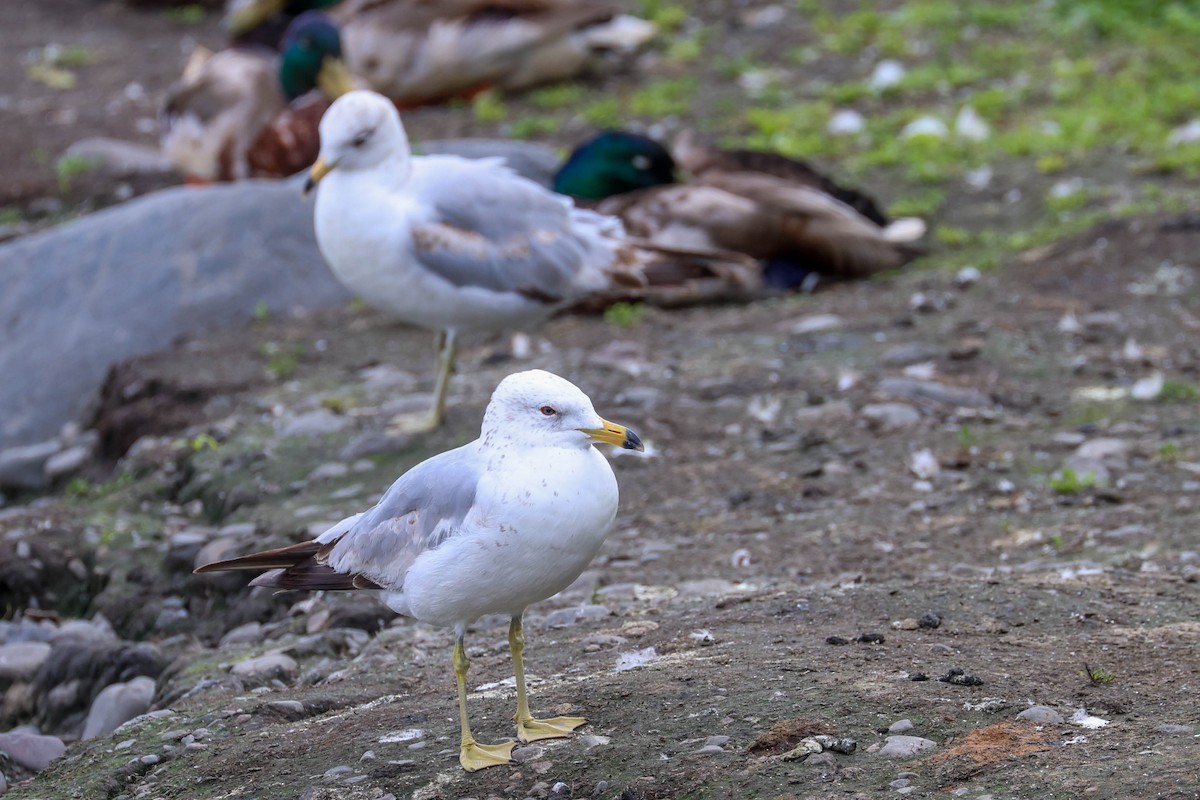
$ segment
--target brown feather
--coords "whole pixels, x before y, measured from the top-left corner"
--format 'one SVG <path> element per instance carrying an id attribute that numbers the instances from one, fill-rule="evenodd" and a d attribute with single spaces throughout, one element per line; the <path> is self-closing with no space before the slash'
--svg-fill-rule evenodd
<path id="1" fill-rule="evenodd" d="M 221 571 L 238 570 L 285 568 L 294 566 L 317 555 L 321 545 L 314 540 L 256 553 L 232 559 L 215 562 L 198 567 L 193 572 L 197 574 Z"/>

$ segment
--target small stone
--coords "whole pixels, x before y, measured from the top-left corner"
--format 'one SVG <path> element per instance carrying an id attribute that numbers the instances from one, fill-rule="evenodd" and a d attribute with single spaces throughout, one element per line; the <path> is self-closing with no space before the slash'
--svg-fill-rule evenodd
<path id="1" fill-rule="evenodd" d="M 974 108 L 968 105 L 961 109 L 955 120 L 955 133 L 958 137 L 969 141 L 978 142 L 986 140 L 990 134 L 990 126 Z"/>
<path id="2" fill-rule="evenodd" d="M 725 752 L 724 748 L 716 745 L 707 745 L 707 744 L 694 751 L 694 754 L 700 755 L 709 754 L 716 754 Z"/>
<path id="3" fill-rule="evenodd" d="M 836 758 L 830 751 L 809 755 L 803 762 L 806 766 L 827 766 L 836 764 Z"/>
<path id="4" fill-rule="evenodd" d="M 904 788 L 909 786 L 910 780 L 906 778 L 900 778 L 895 780 L 888 784 L 890 788 L 899 789 Z"/>
<path id="5" fill-rule="evenodd" d="M 853 640 L 855 642 L 865 644 L 883 644 L 885 641 L 885 637 L 882 633 L 864 632 L 856 636 Z"/>
<path id="6" fill-rule="evenodd" d="M 244 644 L 254 644 L 262 641 L 264 636 L 262 623 L 257 622 L 249 622 L 227 632 L 219 641 L 219 647 Z"/>
<path id="7" fill-rule="evenodd" d="M 146 712 L 153 700 L 155 689 L 155 682 L 151 677 L 141 676 L 124 683 L 111 684 L 98 693 L 92 703 L 85 721 L 81 738 L 86 740 L 107 734 L 115 730 L 123 723 Z"/>
<path id="8" fill-rule="evenodd" d="M 722 747 L 730 741 L 730 737 L 723 735 L 714 735 L 707 738 L 704 743 L 704 746 L 715 746 Z"/>
<path id="9" fill-rule="evenodd" d="M 978 283 L 982 277 L 981 271 L 976 266 L 966 266 L 958 271 L 955 276 L 953 281 L 955 286 L 960 289 L 967 289 Z"/>
<path id="10" fill-rule="evenodd" d="M 901 367 L 928 361 L 935 359 L 940 355 L 940 348 L 925 342 L 907 342 L 894 345 L 884 352 L 881 358 L 883 363 L 888 366 Z"/>
<path id="11" fill-rule="evenodd" d="M 238 662 L 232 666 L 231 673 L 236 676 L 266 681 L 277 679 L 287 682 L 293 681 L 300 668 L 294 658 L 282 653 L 270 653 Z"/>
<path id="12" fill-rule="evenodd" d="M 366 750 L 360 758 L 360 761 L 372 761 L 376 759 L 376 753 L 372 750 Z"/>
<path id="13" fill-rule="evenodd" d="M 901 719 L 889 726 L 887 732 L 891 734 L 899 734 L 913 729 L 914 726 L 910 719 Z"/>
<path id="14" fill-rule="evenodd" d="M 830 645 L 839 646 L 850 644 L 850 640 L 841 636 L 834 635 L 826 638 L 825 642 Z"/>
<path id="15" fill-rule="evenodd" d="M 45 662 L 51 651 L 51 645 L 45 642 L 35 641 L 19 642 L 0 645 L 0 683 L 5 684 L 20 681 L 27 681 L 32 679 L 40 666 Z"/>
<path id="16" fill-rule="evenodd" d="M 1195 730 L 1195 726 L 1187 724 L 1163 724 L 1154 727 L 1152 730 L 1155 732 L 1175 735 L 1176 734 L 1190 734 Z"/>
<path id="17" fill-rule="evenodd" d="M 990 398 L 977 390 L 943 384 L 938 382 L 906 378 L 890 377 L 879 381 L 878 388 L 882 393 L 917 401 L 928 401 L 952 407 L 983 408 L 991 405 Z"/>
<path id="18" fill-rule="evenodd" d="M 961 668 L 951 668 L 947 673 L 938 679 L 941 682 L 959 686 L 976 686 L 983 685 L 984 681 L 977 677 L 966 674 Z"/>
<path id="19" fill-rule="evenodd" d="M 116 745 L 114 749 L 118 751 L 124 750 L 129 748 L 136 743 L 136 739 L 126 739 Z"/>
<path id="20" fill-rule="evenodd" d="M 878 756 L 886 758 L 907 758 L 926 750 L 938 747 L 936 742 L 922 737 L 899 735 L 887 736 L 885 744 L 877 752 Z"/>
<path id="21" fill-rule="evenodd" d="M 75 473 L 85 465 L 92 454 L 92 447 L 87 444 L 78 444 L 55 454 L 46 461 L 44 468 L 47 477 L 52 480 Z"/>
<path id="22" fill-rule="evenodd" d="M 900 136 L 904 139 L 923 137 L 938 139 L 945 139 L 949 133 L 948 127 L 942 120 L 926 115 L 915 119 L 902 129 Z"/>
<path id="23" fill-rule="evenodd" d="M 276 700 L 265 703 L 265 708 L 270 710 L 290 719 L 299 719 L 304 715 L 305 709 L 302 702 L 295 700 Z"/>
<path id="24" fill-rule="evenodd" d="M 907 618 L 894 621 L 891 624 L 892 628 L 898 630 L 916 630 L 918 627 L 918 621 L 914 618 Z"/>
<path id="25" fill-rule="evenodd" d="M 941 617 L 937 612 L 929 611 L 923 614 L 918 620 L 918 627 L 925 629 L 935 629 L 940 627 L 942 621 Z"/>
<path id="26" fill-rule="evenodd" d="M 337 462 L 329 462 L 320 465 L 310 472 L 308 476 L 308 481 L 315 482 L 339 478 L 346 476 L 350 472 L 349 468 L 345 463 Z"/>
<path id="27" fill-rule="evenodd" d="M 608 791 L 609 783 L 605 780 L 599 780 L 596 784 L 593 790 L 592 796 L 597 797 Z"/>
<path id="28" fill-rule="evenodd" d="M 594 734 L 585 734 L 574 739 L 576 742 L 586 749 L 590 749 L 598 746 L 607 745 L 611 741 L 610 737 Z"/>
<path id="29" fill-rule="evenodd" d="M 343 430 L 352 423 L 347 416 L 337 414 L 325 409 L 319 409 L 314 411 L 292 416 L 284 416 L 277 425 L 277 432 L 282 437 L 301 436 L 314 438 Z"/>
<path id="30" fill-rule="evenodd" d="M 873 92 L 881 92 L 897 85 L 905 78 L 906 71 L 902 64 L 892 59 L 885 59 L 877 64 L 865 83 Z"/>
<path id="31" fill-rule="evenodd" d="M 150 766 L 157 764 L 161 760 L 159 756 L 155 754 L 147 754 L 138 759 L 141 763 Z"/>
<path id="32" fill-rule="evenodd" d="M 835 136 L 844 135 L 855 135 L 861 133 L 866 127 L 865 117 L 858 111 L 851 109 L 840 109 L 831 116 L 826 127 L 828 133 Z"/>
<path id="33" fill-rule="evenodd" d="M 921 417 L 921 413 L 910 405 L 899 403 L 878 403 L 864 405 L 859 413 L 872 428 L 883 432 L 887 432 L 907 429 L 919 424 Z"/>
<path id="34" fill-rule="evenodd" d="M 787 332 L 798 335 L 827 331 L 843 327 L 845 323 L 841 317 L 833 314 L 815 314 L 799 318 L 785 325 Z"/>
<path id="35" fill-rule="evenodd" d="M 322 774 L 327 778 L 334 778 L 353 772 L 352 767 L 345 765 L 338 765 L 327 770 Z"/>
<path id="36" fill-rule="evenodd" d="M 1173 129 L 1170 133 L 1167 139 L 1167 145 L 1173 147 L 1190 143 L 1200 142 L 1200 119 L 1195 119 Z"/>
<path id="37" fill-rule="evenodd" d="M 1059 712 L 1049 706 L 1041 705 L 1036 705 L 1022 711 L 1015 716 L 1019 719 L 1037 724 L 1051 724 L 1055 725 L 1064 723 L 1064 718 Z"/>

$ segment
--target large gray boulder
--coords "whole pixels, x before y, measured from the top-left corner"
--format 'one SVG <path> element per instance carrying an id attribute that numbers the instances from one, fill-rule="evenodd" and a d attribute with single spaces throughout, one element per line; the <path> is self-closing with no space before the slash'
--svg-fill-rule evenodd
<path id="1" fill-rule="evenodd" d="M 38 234 L 0 245 L 0 450 L 50 440 L 66 421 L 83 419 L 111 364 L 164 348 L 181 338 L 249 321 L 260 303 L 273 313 L 325 307 L 346 301 L 348 294 L 330 274 L 316 247 L 312 224 L 313 204 L 301 197 L 299 177 L 283 181 L 248 181 L 234 184 L 166 189 Z M 424 143 L 423 152 L 456 152 L 471 157 L 502 154 L 513 167 L 537 180 L 548 181 L 558 157 L 550 148 L 523 143 L 459 140 Z"/>

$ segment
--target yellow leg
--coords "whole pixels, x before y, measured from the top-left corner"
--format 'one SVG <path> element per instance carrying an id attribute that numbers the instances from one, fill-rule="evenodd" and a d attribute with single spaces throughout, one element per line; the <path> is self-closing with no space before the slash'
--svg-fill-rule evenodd
<path id="1" fill-rule="evenodd" d="M 510 649 L 513 657 L 518 703 L 514 718 L 517 723 L 517 739 L 522 742 L 528 742 L 544 739 L 568 737 L 577 728 L 585 724 L 587 720 L 581 717 L 559 717 L 543 720 L 533 718 L 529 709 L 523 665 L 524 638 L 521 615 L 512 617 L 509 634 Z"/>
<path id="2" fill-rule="evenodd" d="M 512 764 L 511 753 L 517 743 L 509 742 L 493 745 L 482 745 L 476 742 L 470 730 L 466 701 L 466 678 L 469 665 L 469 661 L 466 655 L 462 635 L 457 638 L 453 653 L 453 663 L 456 676 L 458 696 L 461 733 L 460 754 L 460 763 L 465 771 L 471 772 L 493 766 Z"/>
<path id="3" fill-rule="evenodd" d="M 428 412 L 421 414 L 404 414 L 393 419 L 390 427 L 394 431 L 402 433 L 425 433 L 438 429 L 444 420 L 445 412 L 445 403 L 449 380 L 452 373 L 457 353 L 456 331 L 450 330 L 439 333 L 436 343 L 437 359 L 437 375 L 435 383 L 433 404 Z"/>

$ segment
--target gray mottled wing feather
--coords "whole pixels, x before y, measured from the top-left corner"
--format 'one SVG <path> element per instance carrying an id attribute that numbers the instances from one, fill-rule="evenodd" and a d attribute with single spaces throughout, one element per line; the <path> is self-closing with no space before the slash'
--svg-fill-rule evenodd
<path id="1" fill-rule="evenodd" d="M 579 275 L 589 268 L 601 269 L 613 259 L 614 245 L 609 237 L 621 229 L 618 221 L 575 208 L 570 200 L 521 177 L 495 160 L 439 159 L 433 156 L 424 158 L 423 168 L 439 161 L 453 173 L 440 180 L 423 181 L 422 190 L 434 212 L 434 220 L 414 225 L 411 232 L 418 257 L 424 266 L 458 287 L 474 286 L 501 293 L 518 293 L 547 303 L 568 300 L 595 286 L 579 286 Z"/>
<path id="2" fill-rule="evenodd" d="M 474 459 L 475 449 L 472 444 L 432 457 L 413 468 L 396 480 L 376 506 L 361 515 L 339 536 L 334 528 L 318 540 L 324 545 L 318 558 L 338 572 L 364 575 L 384 588 L 401 589 L 405 573 L 420 554 L 438 546 L 462 531 L 463 524 L 473 505 L 483 466 Z"/>

